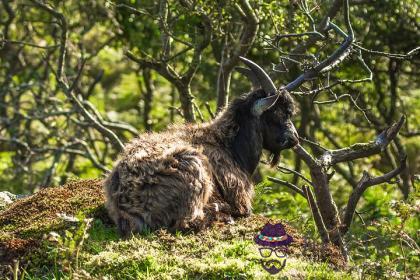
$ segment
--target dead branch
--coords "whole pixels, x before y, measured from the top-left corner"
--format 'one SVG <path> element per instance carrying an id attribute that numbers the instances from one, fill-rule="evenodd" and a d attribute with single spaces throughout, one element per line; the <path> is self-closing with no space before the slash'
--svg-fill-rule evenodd
<path id="1" fill-rule="evenodd" d="M 35 0 L 31 0 L 35 5 L 41 8 L 52 15 L 53 17 L 57 19 L 60 24 L 61 30 L 60 45 L 58 61 L 57 66 L 57 70 L 55 74 L 57 82 L 60 87 L 72 103 L 76 108 L 83 116 L 87 120 L 92 123 L 92 126 L 96 128 L 99 132 L 107 137 L 111 142 L 118 152 L 123 149 L 124 145 L 115 133 L 107 128 L 84 107 L 82 102 L 77 98 L 73 91 L 74 85 L 69 86 L 64 72 L 65 60 L 67 44 L 67 22 L 63 14 L 55 10 L 51 7 L 43 3 L 39 2 Z M 80 76 L 83 67 L 80 67 L 79 71 L 77 76 Z"/>
<path id="2" fill-rule="evenodd" d="M 299 177 L 308 183 L 312 186 L 313 186 L 313 183 L 307 178 L 302 174 L 301 173 L 291 169 L 287 168 L 288 167 L 277 166 L 277 169 L 286 174 L 290 174 L 291 173 Z"/>
<path id="3" fill-rule="evenodd" d="M 318 207 L 314 198 L 312 191 L 309 186 L 303 185 L 303 190 L 308 200 L 308 203 L 310 207 L 314 220 L 320 235 L 321 239 L 324 243 L 328 243 L 330 241 L 329 239 L 328 232 L 326 228 L 321 215 Z"/>
<path id="4" fill-rule="evenodd" d="M 267 179 L 272 182 L 283 185 L 298 193 L 304 197 L 307 198 L 307 197 L 303 190 L 298 187 L 295 185 L 286 181 L 276 178 L 268 176 Z"/>
<path id="5" fill-rule="evenodd" d="M 381 184 L 389 181 L 393 178 L 400 174 L 406 167 L 406 162 L 407 156 L 404 155 L 400 162 L 399 167 L 381 176 L 375 177 L 371 177 L 367 171 L 364 172 L 362 177 L 358 183 L 356 188 L 353 191 L 348 201 L 345 213 L 343 219 L 341 230 L 340 230 L 342 234 L 347 233 L 353 219 L 356 207 L 361 197 L 366 190 L 368 188 L 372 186 Z"/>

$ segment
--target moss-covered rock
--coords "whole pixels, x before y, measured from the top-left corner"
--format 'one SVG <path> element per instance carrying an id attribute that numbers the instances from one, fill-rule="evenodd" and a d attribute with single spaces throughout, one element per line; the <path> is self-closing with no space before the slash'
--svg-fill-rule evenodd
<path id="1" fill-rule="evenodd" d="M 0 211 L 4 209 L 15 200 L 16 200 L 16 195 L 13 194 L 7 191 L 2 191 L 4 192 L 0 192 Z"/>
<path id="2" fill-rule="evenodd" d="M 7 263 L 14 259 L 24 256 L 39 245 L 44 235 L 52 231 L 60 231 L 69 227 L 69 223 L 58 215 L 63 214 L 73 216 L 81 212 L 93 216 L 106 216 L 104 206 L 104 197 L 101 180 L 82 180 L 80 181 L 73 181 L 61 187 L 53 187 L 43 189 L 31 196 L 20 199 L 11 204 L 4 210 L 0 212 L 0 263 Z"/>

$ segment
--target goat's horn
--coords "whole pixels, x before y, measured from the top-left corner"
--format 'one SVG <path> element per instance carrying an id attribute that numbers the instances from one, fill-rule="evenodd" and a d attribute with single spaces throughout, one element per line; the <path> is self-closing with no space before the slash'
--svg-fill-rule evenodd
<path id="1" fill-rule="evenodd" d="M 275 94 L 277 90 L 273 82 L 267 73 L 258 65 L 254 62 L 250 60 L 243 57 L 239 57 L 242 62 L 248 66 L 258 79 L 259 83 L 267 95 L 271 95 Z"/>
<path id="2" fill-rule="evenodd" d="M 249 68 L 239 67 L 235 67 L 236 72 L 237 71 L 248 78 L 251 82 L 252 84 L 252 88 L 253 90 L 257 90 L 257 89 L 261 88 L 261 85 L 258 79 L 252 70 L 248 69 Z"/>

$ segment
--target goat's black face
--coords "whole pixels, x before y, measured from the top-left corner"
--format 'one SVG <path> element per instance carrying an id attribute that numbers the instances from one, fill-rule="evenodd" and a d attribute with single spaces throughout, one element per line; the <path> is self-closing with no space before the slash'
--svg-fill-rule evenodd
<path id="1" fill-rule="evenodd" d="M 278 163 L 280 152 L 285 149 L 291 148 L 297 145 L 299 142 L 298 134 L 291 120 L 294 113 L 294 104 L 293 100 L 289 94 L 287 93 L 281 95 L 275 105 L 261 115 L 260 119 L 262 128 L 263 140 L 263 148 L 271 152 L 273 156 L 271 164 L 274 165 Z"/>
<path id="2" fill-rule="evenodd" d="M 298 144 L 298 134 L 291 120 L 294 109 L 294 105 L 293 100 L 285 89 L 278 90 L 269 76 L 259 65 L 252 61 L 241 56 L 240 59 L 248 68 L 238 68 L 239 71 L 250 79 L 254 88 L 262 88 L 251 93 L 249 97 L 254 99 L 250 113 L 259 122 L 258 126 L 263 140 L 262 147 L 272 153 L 273 157 L 270 164 L 275 165 L 278 161 L 281 150 L 293 147 Z"/>
<path id="3" fill-rule="evenodd" d="M 281 95 L 273 106 L 257 117 L 253 111 L 254 106 L 257 101 L 268 96 L 261 88 L 250 93 L 245 94 L 235 99 L 226 111 L 226 114 L 234 114 L 235 119 L 233 125 L 238 125 L 238 131 L 232 145 L 234 157 L 252 174 L 260 159 L 262 149 L 268 150 L 272 156 L 271 164 L 274 165 L 278 163 L 281 150 L 291 148 L 298 143 L 298 135 L 291 121 L 291 118 L 294 112 L 294 104 L 293 100 L 289 94 L 285 93 Z M 228 127 L 233 124 L 230 123 Z"/>

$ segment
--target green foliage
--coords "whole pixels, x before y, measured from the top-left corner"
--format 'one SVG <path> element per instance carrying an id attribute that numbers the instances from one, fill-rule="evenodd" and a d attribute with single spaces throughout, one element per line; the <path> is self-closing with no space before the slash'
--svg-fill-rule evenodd
<path id="1" fill-rule="evenodd" d="M 365 194 L 365 203 L 360 211 L 367 221 L 366 224 L 361 224 L 360 221 L 355 222 L 351 230 L 351 247 L 354 253 L 354 261 L 360 264 L 360 268 L 363 274 L 371 275 L 376 278 L 402 279 L 405 277 L 415 277 L 417 272 L 417 268 L 420 264 L 420 253 L 418 245 L 420 240 L 417 232 L 420 225 L 420 214 L 418 206 L 419 197 L 419 190 L 418 186 L 413 191 L 407 201 L 394 200 L 390 191 L 395 186 L 384 186 L 382 191 L 370 191 Z"/>
<path id="2" fill-rule="evenodd" d="M 50 232 L 47 241 L 45 250 L 49 253 L 48 259 L 52 260 L 57 265 L 59 265 L 61 270 L 67 271 L 71 271 L 74 269 L 78 269 L 79 265 L 79 256 L 85 240 L 88 236 L 88 231 L 91 226 L 92 218 L 86 218 L 83 214 L 79 214 L 75 217 L 67 216 L 63 218 L 77 224 L 69 229 L 66 229 L 62 235 L 55 232 Z"/>

